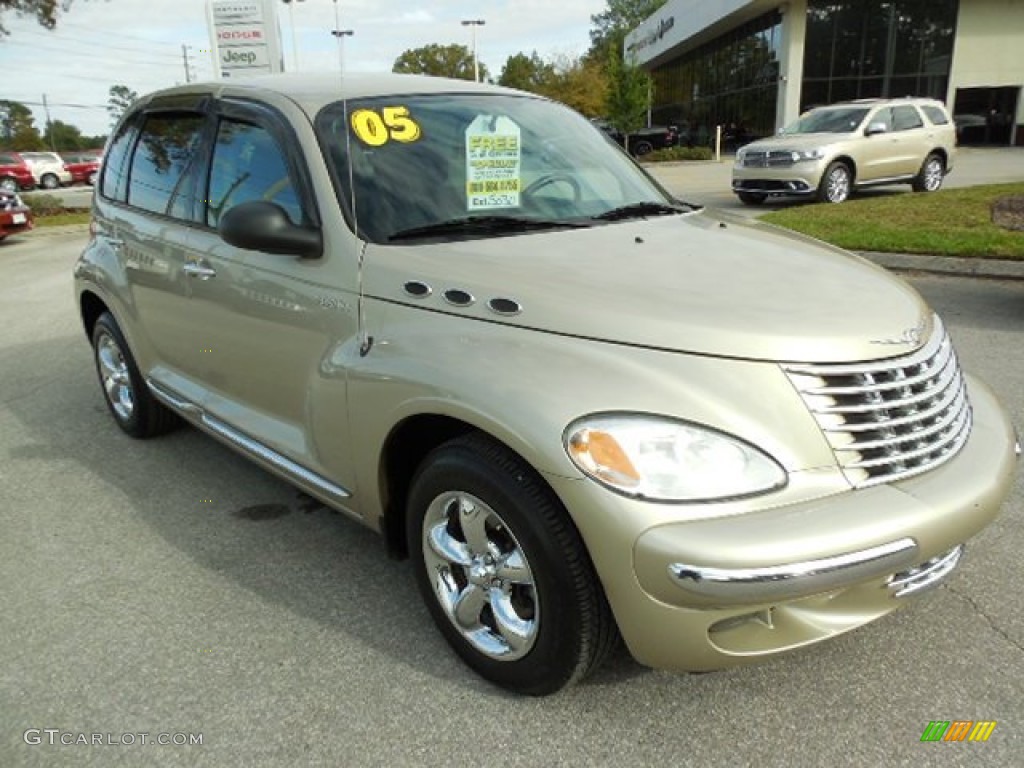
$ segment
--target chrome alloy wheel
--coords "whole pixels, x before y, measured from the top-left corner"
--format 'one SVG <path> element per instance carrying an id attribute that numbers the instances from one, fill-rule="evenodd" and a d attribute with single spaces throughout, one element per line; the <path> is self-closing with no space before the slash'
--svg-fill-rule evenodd
<path id="1" fill-rule="evenodd" d="M 104 332 L 97 341 L 96 355 L 104 392 L 119 419 L 127 421 L 131 418 L 136 404 L 127 363 L 123 353 L 115 339 Z"/>
<path id="2" fill-rule="evenodd" d="M 838 165 L 830 170 L 826 182 L 826 191 L 827 199 L 831 202 L 838 203 L 843 202 L 850 196 L 850 174 L 847 168 L 842 165 Z"/>
<path id="3" fill-rule="evenodd" d="M 429 505 L 424 522 L 422 544 L 424 560 L 438 600 L 448 618 L 460 633 L 474 648 L 490 658 L 501 661 L 513 661 L 526 655 L 534 645 L 539 630 L 540 610 L 534 577 L 521 547 L 503 519 L 483 501 L 465 492 L 451 491 L 440 494 Z"/>
<path id="4" fill-rule="evenodd" d="M 941 159 L 933 156 L 926 163 L 924 171 L 924 189 L 929 192 L 937 191 L 942 184 L 944 167 Z"/>

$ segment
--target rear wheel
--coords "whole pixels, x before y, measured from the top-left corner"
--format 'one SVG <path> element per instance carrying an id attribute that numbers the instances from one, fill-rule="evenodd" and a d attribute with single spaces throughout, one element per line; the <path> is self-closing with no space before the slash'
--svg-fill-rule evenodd
<path id="1" fill-rule="evenodd" d="M 0 180 L 0 190 L 10 193 L 16 193 L 18 190 L 18 183 L 14 178 L 6 177 Z"/>
<path id="2" fill-rule="evenodd" d="M 738 192 L 737 195 L 741 202 L 748 205 L 761 205 L 765 200 L 767 195 L 763 194 L 746 192 Z"/>
<path id="3" fill-rule="evenodd" d="M 151 395 L 139 371 L 122 332 L 111 314 L 105 312 L 97 320 L 93 330 L 92 338 L 96 368 L 109 410 L 120 428 L 134 438 L 147 438 L 167 432 L 179 423 L 177 417 Z"/>
<path id="4" fill-rule="evenodd" d="M 852 172 L 847 164 L 837 161 L 830 164 L 823 175 L 818 188 L 817 196 L 821 202 L 834 203 L 842 203 L 848 199 L 852 190 Z"/>
<path id="5" fill-rule="evenodd" d="M 942 185 L 945 173 L 945 166 L 942 158 L 938 155 L 933 153 L 928 155 L 913 182 L 912 187 L 915 192 L 933 192 L 938 190 Z"/>
<path id="6" fill-rule="evenodd" d="M 563 507 L 537 474 L 514 453 L 479 434 L 448 441 L 428 455 L 415 476 L 409 497 L 407 535 L 417 583 L 438 628 L 458 655 L 482 677 L 513 692 L 535 695 L 548 695 L 583 678 L 601 663 L 619 638 L 608 604 L 579 535 Z"/>

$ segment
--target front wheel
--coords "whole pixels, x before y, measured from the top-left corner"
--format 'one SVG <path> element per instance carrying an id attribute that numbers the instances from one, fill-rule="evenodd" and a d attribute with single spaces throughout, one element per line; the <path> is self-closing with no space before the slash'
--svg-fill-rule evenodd
<path id="1" fill-rule="evenodd" d="M 557 498 L 529 466 L 511 451 L 479 434 L 454 439 L 431 452 L 416 473 L 409 497 L 407 535 L 417 583 L 438 628 L 458 655 L 482 677 L 515 693 L 549 695 L 581 679 L 599 665 L 615 645 L 618 635 L 609 607 L 578 532 Z"/>
<path id="2" fill-rule="evenodd" d="M 53 174 L 44 174 L 40 180 L 40 185 L 45 189 L 50 189 L 48 190 L 56 189 L 60 186 L 58 177 Z"/>
<path id="3" fill-rule="evenodd" d="M 644 156 L 652 152 L 654 148 L 652 144 L 645 140 L 639 140 L 632 147 L 633 154 L 638 157 Z"/>
<path id="4" fill-rule="evenodd" d="M 938 190 L 942 185 L 945 173 L 945 166 L 941 157 L 936 154 L 930 154 L 925 160 L 918 174 L 912 183 L 912 187 L 915 192 L 933 192 Z"/>
<path id="5" fill-rule="evenodd" d="M 848 199 L 852 190 L 852 174 L 849 167 L 843 162 L 837 161 L 830 164 L 823 175 L 819 185 L 817 196 L 821 202 L 834 203 L 842 203 Z"/>
<path id="6" fill-rule="evenodd" d="M 13 194 L 18 192 L 18 184 L 16 180 L 7 176 L 6 178 L 0 179 L 0 190 Z"/>
<path id="7" fill-rule="evenodd" d="M 746 192 L 738 192 L 737 195 L 739 200 L 746 205 L 761 205 L 765 200 L 767 195 L 763 194 Z"/>

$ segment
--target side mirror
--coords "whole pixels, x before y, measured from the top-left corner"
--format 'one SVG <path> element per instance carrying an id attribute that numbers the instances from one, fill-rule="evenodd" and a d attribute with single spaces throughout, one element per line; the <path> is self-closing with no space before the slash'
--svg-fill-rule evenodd
<path id="1" fill-rule="evenodd" d="M 889 129 L 887 125 L 883 122 L 872 122 L 867 127 L 865 131 L 865 136 L 870 136 L 878 134 L 887 133 Z"/>
<path id="2" fill-rule="evenodd" d="M 293 224 L 284 210 L 277 204 L 265 201 L 251 201 L 234 206 L 221 217 L 218 226 L 218 233 L 224 241 L 236 247 L 276 254 L 298 256 L 304 258 L 317 258 L 322 255 L 323 245 L 321 234 L 318 230 Z"/>

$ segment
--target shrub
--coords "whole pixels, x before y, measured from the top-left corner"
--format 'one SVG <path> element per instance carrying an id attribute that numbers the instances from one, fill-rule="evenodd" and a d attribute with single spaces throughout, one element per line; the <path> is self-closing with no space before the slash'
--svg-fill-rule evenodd
<path id="1" fill-rule="evenodd" d="M 42 193 L 28 194 L 22 196 L 23 201 L 32 209 L 33 215 L 37 217 L 58 215 L 67 212 L 60 198 L 54 195 Z"/>
<path id="2" fill-rule="evenodd" d="M 687 161 L 705 161 L 713 159 L 713 154 L 711 148 L 700 146 L 694 147 L 672 147 L 651 152 L 641 158 L 646 162 Z"/>

